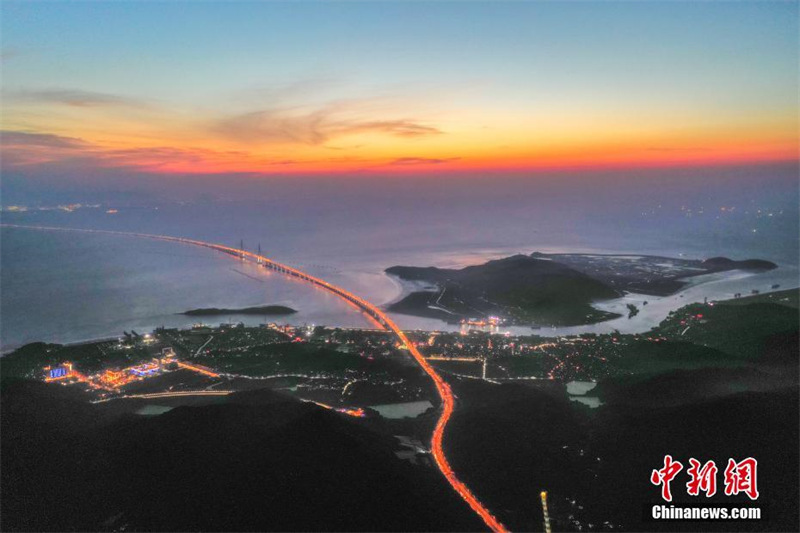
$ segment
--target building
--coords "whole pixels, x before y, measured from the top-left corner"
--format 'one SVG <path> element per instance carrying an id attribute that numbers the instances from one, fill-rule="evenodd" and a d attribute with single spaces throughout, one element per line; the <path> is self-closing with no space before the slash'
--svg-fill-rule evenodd
<path id="1" fill-rule="evenodd" d="M 68 362 L 65 362 L 60 365 L 54 367 L 48 366 L 43 369 L 45 376 L 44 378 L 46 382 L 65 380 L 73 377 L 75 373 L 72 363 Z"/>

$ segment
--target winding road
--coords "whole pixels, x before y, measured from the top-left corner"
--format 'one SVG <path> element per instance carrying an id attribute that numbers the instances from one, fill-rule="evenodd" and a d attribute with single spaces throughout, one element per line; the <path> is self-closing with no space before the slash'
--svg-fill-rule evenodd
<path id="1" fill-rule="evenodd" d="M 392 332 L 420 366 L 433 381 L 440 397 L 442 406 L 440 416 L 436 424 L 431 441 L 431 451 L 437 466 L 451 486 L 493 532 L 503 532 L 508 531 L 475 496 L 465 484 L 459 480 L 449 463 L 443 450 L 444 433 L 455 407 L 455 400 L 450 387 L 409 340 L 404 332 L 381 310 L 373 304 L 339 287 L 294 268 L 254 253 L 222 245 L 191 239 L 160 235 L 128 232 L 42 226 L 31 226 L 8 224 L 0 224 L 3 227 L 49 231 L 65 231 L 136 237 L 179 243 L 207 248 L 225 253 L 238 258 L 250 260 L 270 269 L 315 285 L 334 294 L 356 306 L 382 327 Z"/>

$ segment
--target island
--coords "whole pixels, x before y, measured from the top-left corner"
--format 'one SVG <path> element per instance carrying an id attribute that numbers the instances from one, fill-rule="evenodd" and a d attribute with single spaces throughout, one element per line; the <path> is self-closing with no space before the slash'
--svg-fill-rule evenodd
<path id="1" fill-rule="evenodd" d="M 386 273 L 403 281 L 428 284 L 433 290 L 414 291 L 388 307 L 390 311 L 457 322 L 475 317 L 497 316 L 511 323 L 538 325 L 578 325 L 598 322 L 621 316 L 593 308 L 591 302 L 619 297 L 622 293 L 605 282 L 595 279 L 568 266 L 552 261 L 524 255 L 516 255 L 511 257 L 490 261 L 482 265 L 470 266 L 459 270 L 449 269 L 396 266 L 386 269 Z"/>
<path id="2" fill-rule="evenodd" d="M 235 309 L 219 308 L 200 308 L 187 311 L 181 314 L 189 316 L 211 316 L 235 314 L 244 315 L 285 315 L 297 313 L 297 311 L 289 307 L 278 305 L 269 305 L 265 306 L 259 306 Z"/>

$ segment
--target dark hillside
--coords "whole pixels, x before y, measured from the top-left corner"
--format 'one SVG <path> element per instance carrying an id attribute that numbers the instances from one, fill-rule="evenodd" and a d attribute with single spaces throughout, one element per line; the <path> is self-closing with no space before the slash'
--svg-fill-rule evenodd
<path id="1" fill-rule="evenodd" d="M 386 269 L 387 273 L 409 281 L 426 281 L 439 287 L 439 292 L 415 292 L 389 307 L 392 311 L 452 320 L 496 314 L 517 322 L 567 325 L 589 323 L 611 318 L 610 314 L 593 309 L 590 305 L 592 301 L 613 298 L 621 294 L 604 283 L 557 262 L 521 255 L 517 255 L 458 270 L 396 266 Z"/>
<path id="2" fill-rule="evenodd" d="M 388 530 L 481 530 L 481 525 L 435 469 L 397 459 L 395 439 L 372 428 L 367 421 L 350 418 L 264 390 L 231 396 L 226 404 L 178 408 L 159 416 L 125 415 L 108 420 L 94 406 L 64 397 L 62 388 L 31 382 L 15 382 L 3 386 L 2 439 L 2 529 L 6 531 L 37 530 L 66 531 L 70 530 L 187 531 L 339 530 L 357 531 Z"/>

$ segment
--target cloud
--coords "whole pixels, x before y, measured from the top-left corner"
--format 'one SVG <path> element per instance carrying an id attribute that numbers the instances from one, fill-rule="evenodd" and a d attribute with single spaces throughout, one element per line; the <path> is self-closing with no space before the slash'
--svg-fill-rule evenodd
<path id="1" fill-rule="evenodd" d="M 652 147 L 647 147 L 646 150 L 654 152 L 684 152 L 688 150 L 695 151 L 709 151 L 709 148 L 699 147 L 660 147 L 654 146 Z"/>
<path id="2" fill-rule="evenodd" d="M 105 150 L 96 155 L 99 160 L 111 166 L 119 166 L 157 168 L 165 167 L 177 164 L 186 165 L 201 165 L 220 154 L 211 150 L 194 148 L 188 149 L 160 146 L 158 147 L 144 147 L 127 149 Z"/>
<path id="3" fill-rule="evenodd" d="M 147 147 L 118 149 L 105 147 L 76 138 L 43 133 L 34 133 L 4 130 L 0 132 L 0 146 L 2 150 L 3 164 L 11 166 L 26 166 L 60 162 L 76 163 L 96 167 L 160 168 L 175 165 L 201 165 L 208 161 L 230 159 L 244 156 L 239 152 L 216 152 L 211 150 L 192 148 L 187 149 L 170 147 Z"/>
<path id="4" fill-rule="evenodd" d="M 94 146 L 78 138 L 62 136 L 51 134 L 3 130 L 0 134 L 0 152 L 4 166 L 19 166 L 45 163 L 67 159 L 92 151 Z"/>
<path id="5" fill-rule="evenodd" d="M 54 149 L 81 149 L 92 146 L 79 138 L 61 136 L 52 134 L 35 133 L 7 130 L 2 130 L 0 133 L 0 144 L 5 148 L 36 147 Z"/>
<path id="6" fill-rule="evenodd" d="M 357 133 L 373 131 L 381 132 L 402 137 L 414 137 L 430 135 L 437 135 L 442 133 L 442 131 L 434 127 L 421 124 L 406 120 L 391 120 L 387 121 L 377 121 L 358 123 L 354 123 L 349 125 L 345 125 L 339 129 L 339 133 L 343 134 L 348 133 Z"/>
<path id="7" fill-rule="evenodd" d="M 120 106 L 125 107 L 145 107 L 144 103 L 139 100 L 125 96 L 75 89 L 57 88 L 59 89 L 22 89 L 11 91 L 4 91 L 3 96 L 7 101 L 26 102 L 41 104 L 58 104 L 76 107 Z"/>
<path id="8" fill-rule="evenodd" d="M 355 134 L 374 133 L 410 138 L 443 134 L 441 130 L 433 126 L 409 119 L 368 120 L 349 116 L 347 107 L 331 105 L 316 110 L 299 113 L 291 109 L 275 109 L 250 112 L 219 120 L 211 127 L 215 132 L 230 139 L 246 143 L 294 143 L 312 145 L 322 145 L 333 139 Z"/>
<path id="9" fill-rule="evenodd" d="M 4 169 L 38 169 L 44 172 L 63 168 L 80 169 L 133 169 L 146 172 L 182 172 L 191 173 L 240 172 L 281 172 L 312 168 L 347 168 L 352 171 L 391 166 L 436 165 L 449 163 L 460 158 L 440 158 L 406 157 L 395 159 L 389 162 L 352 156 L 303 159 L 261 156 L 245 150 L 218 150 L 196 147 L 150 146 L 140 147 L 122 147 L 103 145 L 77 138 L 45 133 L 6 130 L 0 132 L 0 155 Z M 383 122 L 378 128 L 395 128 L 395 124 L 387 125 Z M 404 123 L 397 127 L 406 128 L 408 124 Z M 374 124 L 367 124 L 366 128 L 373 128 Z"/>
<path id="10" fill-rule="evenodd" d="M 388 165 L 399 166 L 423 165 L 438 164 L 444 164 L 461 159 L 460 157 L 444 158 L 432 158 L 410 157 L 404 157 L 393 160 Z"/>
<path id="11" fill-rule="evenodd" d="M 316 112 L 298 116 L 294 116 L 275 111 L 255 111 L 223 119 L 218 122 L 211 128 L 226 137 L 242 142 L 250 143 L 276 142 L 309 144 L 314 145 L 324 143 L 328 138 L 324 131 L 324 115 Z"/>
<path id="12" fill-rule="evenodd" d="M 0 132 L 0 156 L 4 168 L 38 167 L 49 168 L 53 165 L 74 168 L 123 168 L 157 172 L 162 171 L 210 172 L 221 171 L 248 163 L 254 168 L 265 167 L 287 168 L 304 162 L 283 158 L 258 158 L 247 152 L 235 150 L 217 150 L 194 147 L 187 148 L 166 146 L 119 148 L 100 145 L 77 138 L 45 133 L 38 133 L 4 130 Z"/>

